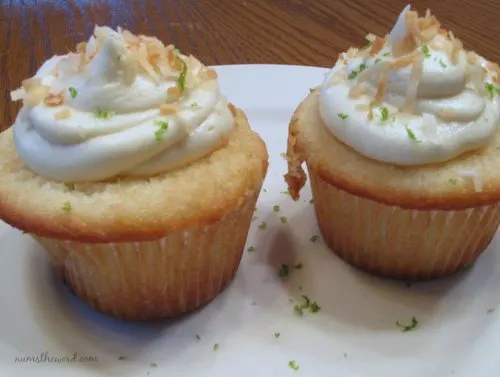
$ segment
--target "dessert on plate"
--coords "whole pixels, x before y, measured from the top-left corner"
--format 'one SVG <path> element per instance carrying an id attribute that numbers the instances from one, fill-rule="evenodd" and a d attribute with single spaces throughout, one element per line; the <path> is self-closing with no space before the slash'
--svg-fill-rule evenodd
<path id="1" fill-rule="evenodd" d="M 100 312 L 123 319 L 146 320 L 180 315 L 209 302 L 232 280 L 239 265 L 255 205 L 268 165 L 268 155 L 262 139 L 251 130 L 244 113 L 229 103 L 220 92 L 215 71 L 207 67 L 194 57 L 184 55 L 172 45 L 165 45 L 156 38 L 133 34 L 126 30 L 97 27 L 88 42 L 79 43 L 75 51 L 63 56 L 55 56 L 44 63 L 35 76 L 23 81 L 21 88 L 12 92 L 13 99 L 24 102 L 12 128 L 0 134 L 0 219 L 28 233 L 46 249 L 56 270 L 75 294 Z"/>
<path id="2" fill-rule="evenodd" d="M 408 6 L 403 10 L 391 32 L 385 38 L 368 34 L 368 45 L 362 48 L 352 48 L 340 55 L 335 65 L 327 74 L 323 83 L 309 94 L 296 110 L 289 127 L 287 156 L 288 172 L 285 176 L 292 197 L 296 200 L 307 178 L 301 164 L 306 163 L 309 174 L 318 224 L 327 245 L 341 257 L 350 263 L 372 273 L 407 279 L 428 279 L 450 274 L 474 262 L 487 247 L 495 233 L 500 220 L 500 133 L 499 66 L 466 49 L 451 31 L 442 30 L 438 21 L 429 11 L 422 18 Z"/>

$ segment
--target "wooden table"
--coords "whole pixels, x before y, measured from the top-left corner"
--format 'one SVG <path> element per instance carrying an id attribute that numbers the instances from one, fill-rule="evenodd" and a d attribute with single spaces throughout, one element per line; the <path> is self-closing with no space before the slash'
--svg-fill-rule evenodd
<path id="1" fill-rule="evenodd" d="M 229 64 L 262 63 L 332 66 L 338 53 L 353 45 L 361 45 L 366 32 L 385 35 L 405 5 L 407 0 L 0 0 L 0 130 L 10 126 L 19 106 L 10 102 L 9 92 L 19 86 L 22 79 L 31 76 L 42 62 L 54 54 L 63 54 L 74 48 L 77 42 L 88 39 L 95 24 L 126 27 L 135 33 L 154 35 L 166 42 L 175 44 L 184 52 L 192 53 L 211 65 Z M 452 29 L 467 47 L 492 60 L 500 61 L 499 35 L 500 31 L 500 0 L 418 0 L 417 8 L 423 12 L 429 6 L 445 27 Z"/>

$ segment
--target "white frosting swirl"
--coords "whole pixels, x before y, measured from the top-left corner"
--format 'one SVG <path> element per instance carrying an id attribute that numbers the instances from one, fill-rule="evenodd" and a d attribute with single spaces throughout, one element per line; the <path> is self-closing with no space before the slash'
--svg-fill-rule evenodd
<path id="1" fill-rule="evenodd" d="M 208 154 L 220 145 L 233 126 L 233 116 L 224 97 L 220 94 L 215 74 L 194 58 L 182 55 L 171 46 L 164 47 L 157 39 L 134 35 L 126 31 L 115 31 L 106 27 L 96 27 L 94 34 L 81 52 L 51 58 L 43 64 L 31 81 L 31 88 L 22 89 L 13 95 L 24 99 L 24 105 L 14 124 L 14 140 L 19 155 L 30 168 L 42 176 L 69 182 L 102 180 L 121 175 L 152 175 L 176 169 Z M 47 96 L 52 94 L 64 99 L 61 105 L 51 105 L 38 96 L 35 101 L 29 99 L 37 90 Z"/>
<path id="2" fill-rule="evenodd" d="M 491 71 L 491 63 L 461 48 L 461 43 L 441 30 L 434 33 L 430 40 L 413 45 L 407 40 L 411 36 L 407 6 L 386 41 L 377 39 L 371 50 L 351 50 L 341 56 L 323 83 L 319 97 L 319 107 L 322 120 L 336 137 L 363 155 L 384 162 L 399 165 L 419 165 L 443 162 L 466 152 L 485 146 L 496 131 L 500 121 L 500 102 L 497 94 L 497 87 L 493 81 L 498 79 L 497 72 Z M 404 53 L 395 53 L 406 43 L 410 43 L 410 49 Z"/>

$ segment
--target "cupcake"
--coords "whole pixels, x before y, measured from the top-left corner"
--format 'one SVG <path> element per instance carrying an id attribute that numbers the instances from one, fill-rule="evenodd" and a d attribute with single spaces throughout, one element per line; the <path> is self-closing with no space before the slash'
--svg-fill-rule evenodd
<path id="1" fill-rule="evenodd" d="M 34 77 L 24 80 L 21 88 L 11 93 L 13 100 L 23 100 L 23 105 L 12 128 L 0 134 L 0 218 L 32 236 L 48 253 L 55 269 L 75 294 L 98 311 L 119 318 L 133 320 L 149 320 L 181 315 L 209 302 L 231 282 L 239 265 L 256 202 L 268 165 L 268 155 L 262 139 L 251 130 L 244 113 L 229 103 L 219 90 L 216 73 L 194 57 L 184 55 L 172 45 L 166 46 L 156 38 L 135 35 L 126 30 L 97 27 L 88 41 L 78 44 L 75 52 L 51 58 L 43 64 Z"/>
<path id="2" fill-rule="evenodd" d="M 289 170 L 285 177 L 292 197 L 296 200 L 307 179 L 301 164 L 306 163 L 314 200 L 314 206 L 319 228 L 327 245 L 344 260 L 371 273 L 404 279 L 430 279 L 450 274 L 474 262 L 487 247 L 495 233 L 500 220 L 499 202 L 500 198 L 500 148 L 499 67 L 471 51 L 467 51 L 453 33 L 443 30 L 436 18 L 428 12 L 422 18 L 408 6 L 403 10 L 389 35 L 382 37 L 369 34 L 367 47 L 353 48 L 342 54 L 321 85 L 310 93 L 296 110 L 289 126 L 287 157 Z"/>

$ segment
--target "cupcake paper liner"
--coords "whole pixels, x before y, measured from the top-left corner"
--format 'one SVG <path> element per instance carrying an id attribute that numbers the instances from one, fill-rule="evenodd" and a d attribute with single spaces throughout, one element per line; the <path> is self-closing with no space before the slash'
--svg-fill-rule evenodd
<path id="1" fill-rule="evenodd" d="M 80 298 L 98 311 L 114 317 L 130 320 L 150 320 L 177 316 L 195 309 L 207 303 L 217 296 L 233 279 L 241 259 L 259 191 L 246 197 L 242 205 L 210 225 L 182 230 L 167 234 L 163 238 L 149 241 L 120 243 L 84 243 L 33 236 L 49 253 L 53 264 L 70 289 Z"/>
<path id="2" fill-rule="evenodd" d="M 402 279 L 419 280 L 435 278 L 451 274 L 473 263 L 487 247 L 495 234 L 500 221 L 500 210 L 498 204 L 460 210 L 419 210 L 405 209 L 377 202 L 351 194 L 327 183 L 313 170 L 309 168 L 315 210 L 320 230 L 327 245 L 338 255 L 349 263 L 371 273 Z"/>

